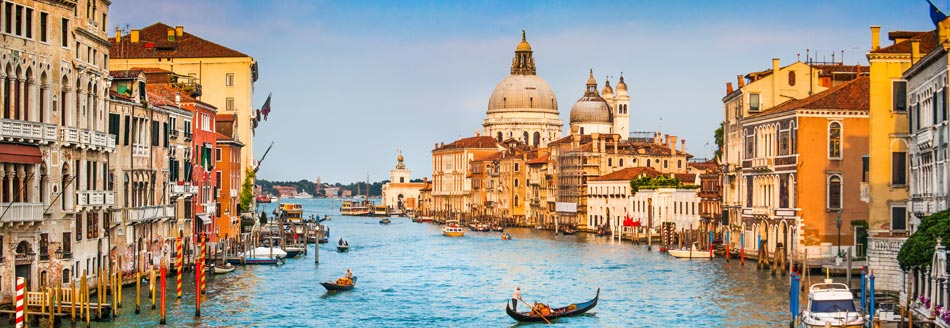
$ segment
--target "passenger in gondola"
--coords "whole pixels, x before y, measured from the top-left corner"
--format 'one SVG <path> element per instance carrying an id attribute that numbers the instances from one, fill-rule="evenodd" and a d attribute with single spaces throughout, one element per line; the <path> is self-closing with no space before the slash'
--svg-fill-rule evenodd
<path id="1" fill-rule="evenodd" d="M 343 246 L 344 245 L 344 241 L 341 237 L 338 243 L 339 246 Z"/>
<path id="2" fill-rule="evenodd" d="M 345 274 L 345 278 L 352 280 L 353 276 L 353 274 L 349 268 L 348 267 Z"/>

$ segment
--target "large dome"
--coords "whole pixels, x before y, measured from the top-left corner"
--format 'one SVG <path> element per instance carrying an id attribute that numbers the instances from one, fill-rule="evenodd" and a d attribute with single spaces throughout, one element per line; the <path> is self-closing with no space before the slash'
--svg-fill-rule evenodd
<path id="1" fill-rule="evenodd" d="M 545 80 L 536 75 L 525 75 L 515 74 L 508 76 L 497 84 L 489 100 L 488 109 L 488 113 L 508 111 L 522 111 L 557 112 L 557 101 L 553 91 Z"/>

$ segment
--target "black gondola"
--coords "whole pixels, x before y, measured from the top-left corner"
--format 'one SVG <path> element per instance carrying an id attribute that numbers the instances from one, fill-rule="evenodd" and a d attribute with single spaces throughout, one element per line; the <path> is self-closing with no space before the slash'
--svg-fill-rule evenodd
<path id="1" fill-rule="evenodd" d="M 320 284 L 324 287 L 329 291 L 335 291 L 350 290 L 354 288 L 357 280 L 357 278 L 355 275 L 352 279 L 352 283 L 351 283 L 347 285 L 341 285 L 331 282 L 321 282 Z"/>
<path id="2" fill-rule="evenodd" d="M 510 301 L 506 303 L 506 311 L 509 316 L 520 322 L 542 322 L 545 318 L 549 321 L 557 318 L 573 316 L 585 313 L 593 308 L 597 305 L 599 298 L 599 289 L 598 287 L 595 298 L 585 302 L 573 304 L 558 308 L 552 308 L 551 313 L 543 318 L 534 311 L 522 312 L 518 312 L 512 309 Z"/>
<path id="3" fill-rule="evenodd" d="M 384 218 L 379 221 L 380 224 L 388 224 L 392 221 L 388 218 Z"/>
<path id="4" fill-rule="evenodd" d="M 337 248 L 338 252 L 347 252 L 349 248 L 348 244 L 343 244 L 345 245 L 338 245 Z"/>

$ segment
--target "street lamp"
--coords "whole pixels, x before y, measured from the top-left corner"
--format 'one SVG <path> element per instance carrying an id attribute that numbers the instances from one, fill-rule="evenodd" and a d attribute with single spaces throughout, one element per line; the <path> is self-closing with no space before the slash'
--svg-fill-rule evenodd
<path id="1" fill-rule="evenodd" d="M 840 235 L 842 222 L 841 214 L 841 210 L 838 210 L 838 216 L 835 220 L 835 222 L 837 229 L 837 234 L 838 252 L 838 256 L 840 257 L 842 253 L 841 252 L 841 243 L 840 239 L 841 233 Z"/>

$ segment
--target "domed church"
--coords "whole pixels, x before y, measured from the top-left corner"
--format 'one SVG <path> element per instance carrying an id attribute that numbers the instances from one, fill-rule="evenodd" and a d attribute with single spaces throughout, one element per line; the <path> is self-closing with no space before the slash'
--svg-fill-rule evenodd
<path id="1" fill-rule="evenodd" d="M 563 123 L 559 116 L 557 100 L 553 91 L 545 80 L 536 75 L 536 68 L 531 47 L 522 30 L 522 41 L 517 45 L 511 66 L 510 75 L 497 84 L 489 100 L 486 118 L 483 123 L 485 133 L 500 142 L 509 139 L 514 139 L 536 147 L 545 147 L 549 142 L 560 138 Z"/>
<path id="2" fill-rule="evenodd" d="M 615 96 L 608 79 L 602 92 L 598 94 L 596 81 L 591 70 L 583 96 L 575 102 L 570 113 L 570 121 L 571 131 L 577 131 L 582 135 L 595 133 L 602 134 L 619 134 L 623 140 L 628 137 L 629 129 L 629 114 L 628 110 L 629 100 L 626 85 L 621 75 L 617 88 L 617 92 Z"/>

